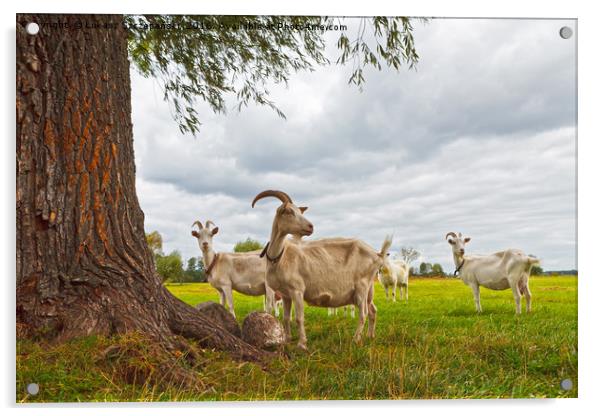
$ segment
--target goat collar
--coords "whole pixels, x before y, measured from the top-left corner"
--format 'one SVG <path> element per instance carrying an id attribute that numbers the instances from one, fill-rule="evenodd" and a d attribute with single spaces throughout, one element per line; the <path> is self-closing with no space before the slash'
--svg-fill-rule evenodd
<path id="1" fill-rule="evenodd" d="M 465 259 L 462 259 L 462 261 L 459 266 L 458 266 L 454 272 L 454 276 L 457 276 L 463 266 L 465 262 Z"/>
<path id="2" fill-rule="evenodd" d="M 212 271 L 216 264 L 218 259 L 219 255 L 218 253 L 214 253 L 214 257 L 211 263 L 206 270 L 205 273 L 207 276 L 211 276 Z"/>
<path id="3" fill-rule="evenodd" d="M 272 258 L 267 254 L 267 251 L 269 247 L 270 242 L 268 242 L 260 254 L 261 259 L 264 255 L 267 259 L 269 261 L 273 264 L 276 264 L 281 258 L 284 252 L 284 246 L 281 252 L 276 257 Z"/>

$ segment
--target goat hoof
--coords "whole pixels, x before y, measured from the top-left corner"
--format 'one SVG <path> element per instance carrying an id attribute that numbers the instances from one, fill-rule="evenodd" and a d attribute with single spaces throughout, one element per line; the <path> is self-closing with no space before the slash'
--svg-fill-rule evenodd
<path id="1" fill-rule="evenodd" d="M 307 351 L 307 347 L 306 345 L 302 343 L 298 343 L 297 346 L 297 348 L 303 351 L 307 352 L 308 350 Z"/>

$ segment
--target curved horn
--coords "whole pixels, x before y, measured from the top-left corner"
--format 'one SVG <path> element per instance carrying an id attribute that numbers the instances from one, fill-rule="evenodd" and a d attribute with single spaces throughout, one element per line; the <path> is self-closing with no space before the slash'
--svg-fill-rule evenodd
<path id="1" fill-rule="evenodd" d="M 205 228 L 209 228 L 210 223 L 212 226 L 213 224 L 213 227 L 217 226 L 212 222 L 213 221 L 207 220 L 205 224 Z"/>
<path id="2" fill-rule="evenodd" d="M 191 227 L 195 227 L 193 226 L 197 225 L 198 229 L 201 230 L 203 229 L 203 226 L 201 222 L 197 220 L 197 221 L 194 222 Z"/>
<path id="3" fill-rule="evenodd" d="M 284 192 L 276 190 L 267 190 L 258 194 L 254 199 L 252 203 L 252 207 L 254 208 L 255 203 L 259 200 L 271 196 L 277 198 L 283 203 L 293 203 L 293 202 L 289 195 L 288 195 Z"/>
<path id="4" fill-rule="evenodd" d="M 446 241 L 449 235 L 450 237 L 450 235 L 455 238 L 458 238 L 456 234 L 453 232 L 448 232 L 445 237 Z"/>

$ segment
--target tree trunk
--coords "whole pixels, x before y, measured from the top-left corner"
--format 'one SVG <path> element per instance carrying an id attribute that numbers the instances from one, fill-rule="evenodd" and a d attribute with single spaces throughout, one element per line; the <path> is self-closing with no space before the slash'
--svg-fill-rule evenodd
<path id="1" fill-rule="evenodd" d="M 133 330 L 141 331 L 162 342 L 168 342 L 175 333 L 199 340 L 203 346 L 228 350 L 245 359 L 258 360 L 266 356 L 223 329 L 220 325 L 174 297 L 165 289 L 155 271 L 151 253 L 145 241 L 144 216 L 136 196 L 127 33 L 119 15 L 17 15 L 16 151 L 17 165 L 16 203 L 17 219 L 17 323 L 22 333 L 48 339 L 64 340 L 72 337 L 93 334 L 107 335 Z M 40 33 L 29 36 L 24 26 L 31 21 L 39 23 Z"/>

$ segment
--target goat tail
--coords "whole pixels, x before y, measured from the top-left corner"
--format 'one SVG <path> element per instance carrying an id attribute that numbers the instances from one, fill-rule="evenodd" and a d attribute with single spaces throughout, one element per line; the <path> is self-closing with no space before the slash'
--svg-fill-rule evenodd
<path id="1" fill-rule="evenodd" d="M 534 265 L 540 265 L 540 259 L 531 256 L 527 256 L 526 264 L 525 268 L 525 272 L 530 274 L 531 270 Z"/>
<path id="2" fill-rule="evenodd" d="M 536 265 L 540 265 L 540 259 L 531 256 L 527 256 L 527 262 L 529 266 Z"/>
<path id="3" fill-rule="evenodd" d="M 384 260 L 392 244 L 392 235 L 387 235 L 384 241 L 381 249 L 378 255 Z"/>

